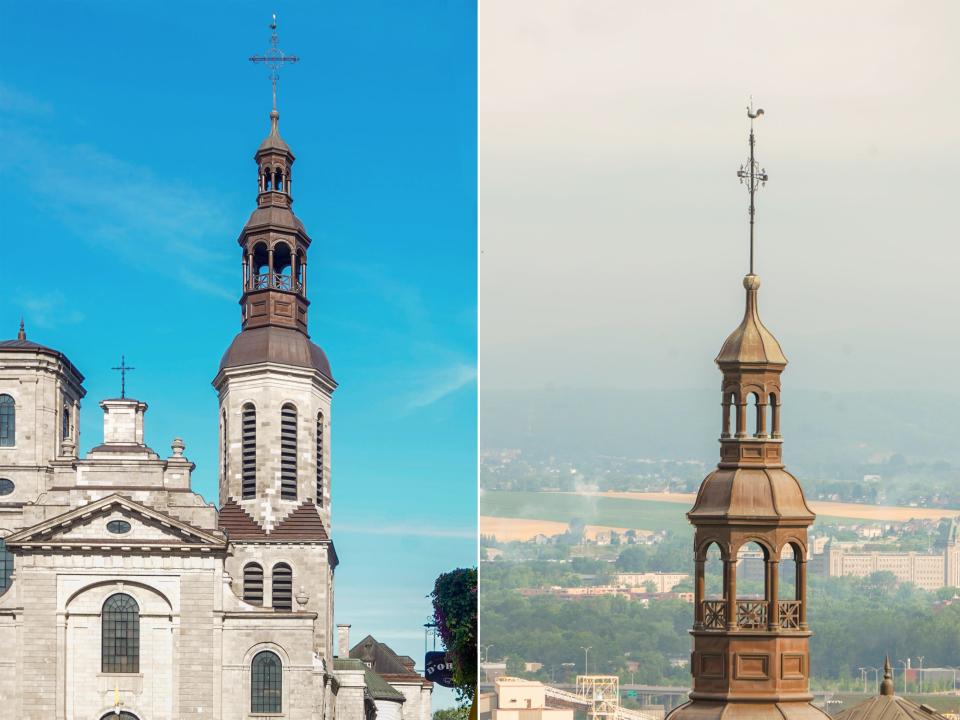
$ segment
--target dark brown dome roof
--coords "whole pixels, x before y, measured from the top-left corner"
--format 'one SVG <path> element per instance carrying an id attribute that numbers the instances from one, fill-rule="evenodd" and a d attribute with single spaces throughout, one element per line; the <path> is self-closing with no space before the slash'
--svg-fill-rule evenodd
<path id="1" fill-rule="evenodd" d="M 222 358 L 220 364 L 220 370 L 266 362 L 310 368 L 315 369 L 333 382 L 333 377 L 329 362 L 323 350 L 317 345 L 309 340 L 306 335 L 294 329 L 274 326 L 265 326 L 241 331 L 234 339 Z"/>

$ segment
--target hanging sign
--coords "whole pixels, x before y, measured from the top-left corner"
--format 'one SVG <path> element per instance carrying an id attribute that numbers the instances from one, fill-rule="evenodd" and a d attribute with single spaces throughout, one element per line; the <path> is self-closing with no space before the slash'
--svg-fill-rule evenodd
<path id="1" fill-rule="evenodd" d="M 446 652 L 440 651 L 428 651 L 425 657 L 425 679 L 447 688 L 454 688 L 453 673 L 454 667 L 452 661 L 448 659 Z"/>

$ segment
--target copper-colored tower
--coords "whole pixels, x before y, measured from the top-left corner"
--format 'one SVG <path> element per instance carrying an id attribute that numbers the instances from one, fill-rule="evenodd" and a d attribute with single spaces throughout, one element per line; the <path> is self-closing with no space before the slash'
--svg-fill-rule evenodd
<path id="1" fill-rule="evenodd" d="M 686 515 L 695 528 L 695 612 L 691 666 L 693 686 L 689 702 L 673 710 L 669 720 L 705 720 L 738 716 L 755 720 L 821 720 L 828 715 L 810 704 L 808 643 L 811 634 L 806 621 L 807 532 L 814 519 L 797 479 L 783 468 L 781 428 L 781 374 L 788 363 L 777 340 L 760 320 L 758 309 L 759 277 L 752 272 L 743 279 L 746 293 L 744 319 L 723 344 L 716 361 L 722 373 L 722 416 L 719 465 L 702 483 L 694 505 Z M 738 555 L 750 542 L 762 549 L 764 596 L 749 599 L 737 596 Z M 713 598 L 706 597 L 705 572 L 708 550 L 718 548 L 723 570 L 721 596 Z M 795 564 L 795 596 L 783 599 L 779 589 L 780 561 L 790 558 Z"/>

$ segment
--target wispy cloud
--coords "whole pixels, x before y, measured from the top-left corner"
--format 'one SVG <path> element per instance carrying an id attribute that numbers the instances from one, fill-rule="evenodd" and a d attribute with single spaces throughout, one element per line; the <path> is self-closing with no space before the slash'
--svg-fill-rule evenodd
<path id="1" fill-rule="evenodd" d="M 29 185 L 30 197 L 90 244 L 102 248 L 129 265 L 161 272 L 197 291 L 221 297 L 233 297 L 229 290 L 232 280 L 222 254 L 209 249 L 217 246 L 204 242 L 208 237 L 229 235 L 234 220 L 219 204 L 210 190 L 201 196 L 178 182 L 159 177 L 149 169 L 129 162 L 89 144 L 58 142 L 45 137 L 35 124 L 24 121 L 7 123 L 0 131 L 0 141 L 7 147 L 17 147 L 18 153 L 0 156 L 0 176 L 18 172 L 18 158 L 31 157 L 30 171 L 21 178 Z M 10 110 L 10 114 L 42 114 L 47 104 L 8 86 L 0 85 L 0 109 Z M 175 256 L 203 266 L 212 273 L 201 278 L 169 260 Z"/>
<path id="2" fill-rule="evenodd" d="M 429 406 L 473 383 L 477 377 L 477 369 L 475 365 L 460 362 L 449 367 L 434 371 L 423 385 L 408 399 L 407 406 L 409 410 L 417 409 Z"/>
<path id="3" fill-rule="evenodd" d="M 427 527 L 418 525 L 344 524 L 338 524 L 336 528 L 337 532 L 348 533 L 358 533 L 370 535 L 383 535 L 417 537 L 474 539 L 476 535 L 476 530 L 469 528 L 447 528 Z"/>
<path id="4" fill-rule="evenodd" d="M 81 312 L 68 306 L 64 296 L 59 292 L 54 292 L 43 295 L 33 295 L 20 297 L 17 301 L 18 305 L 23 308 L 28 333 L 31 326 L 35 326 L 43 328 L 51 328 L 79 323 L 85 319 L 85 315 Z"/>

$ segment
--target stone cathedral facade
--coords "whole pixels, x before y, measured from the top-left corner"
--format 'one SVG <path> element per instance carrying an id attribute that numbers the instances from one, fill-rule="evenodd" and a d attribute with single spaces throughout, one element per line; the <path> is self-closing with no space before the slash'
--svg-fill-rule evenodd
<path id="1" fill-rule="evenodd" d="M 331 398 L 336 386 L 327 357 L 307 336 L 307 257 L 311 239 L 291 208 L 293 154 L 278 132 L 279 113 L 272 111 L 270 132 L 257 151 L 257 206 L 239 236 L 242 259 L 241 330 L 223 356 L 213 384 L 219 396 L 219 509 L 191 490 L 191 464 L 182 441 L 174 438 L 168 452 L 158 453 L 144 442 L 146 402 L 126 397 L 102 400 L 103 443 L 78 457 L 80 403 L 84 396 L 83 376 L 62 352 L 28 340 L 22 326 L 17 339 L 0 342 L 0 718 L 39 720 L 156 720 L 278 718 L 303 720 L 431 720 L 431 684 L 415 672 L 413 660 L 368 637 L 351 649 L 347 626 L 334 627 L 334 575 L 338 560 L 332 539 L 330 437 Z"/>

